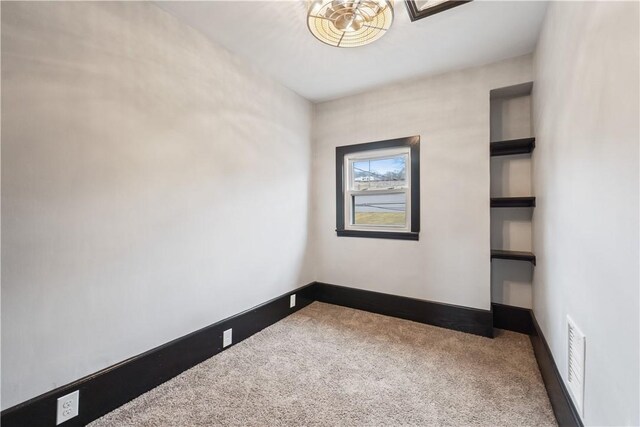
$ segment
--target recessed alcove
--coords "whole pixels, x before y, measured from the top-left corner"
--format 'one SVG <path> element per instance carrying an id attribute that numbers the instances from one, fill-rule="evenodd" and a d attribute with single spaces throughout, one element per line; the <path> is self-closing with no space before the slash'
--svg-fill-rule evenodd
<path id="1" fill-rule="evenodd" d="M 490 92 L 490 125 L 491 151 L 490 172 L 491 222 L 491 247 L 494 252 L 492 256 L 491 279 L 491 297 L 493 302 L 529 308 L 532 306 L 532 288 L 533 262 L 515 254 L 511 257 L 503 251 L 510 251 L 532 253 L 532 215 L 535 201 L 533 197 L 531 152 L 536 145 L 532 135 L 531 104 L 531 92 L 533 84 L 528 83 L 496 89 Z"/>

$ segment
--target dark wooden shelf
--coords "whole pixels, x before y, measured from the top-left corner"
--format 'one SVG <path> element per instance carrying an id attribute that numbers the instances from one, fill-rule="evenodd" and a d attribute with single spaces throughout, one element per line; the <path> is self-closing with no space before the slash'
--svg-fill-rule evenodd
<path id="1" fill-rule="evenodd" d="M 491 249 L 491 259 L 505 259 L 510 260 L 525 261 L 530 262 L 534 265 L 536 265 L 536 258 L 534 254 L 530 252 L 511 251 L 505 250 L 495 250 Z"/>
<path id="2" fill-rule="evenodd" d="M 508 208 L 531 207 L 535 207 L 535 197 L 504 197 L 500 198 L 491 198 L 491 208 Z"/>
<path id="3" fill-rule="evenodd" d="M 490 156 L 500 156 L 531 153 L 535 146 L 535 138 L 531 137 L 532 138 L 527 138 L 490 142 Z"/>

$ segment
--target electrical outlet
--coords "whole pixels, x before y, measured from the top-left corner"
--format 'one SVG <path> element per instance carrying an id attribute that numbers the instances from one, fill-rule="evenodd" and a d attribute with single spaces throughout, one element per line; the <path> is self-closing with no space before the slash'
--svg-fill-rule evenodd
<path id="1" fill-rule="evenodd" d="M 291 308 L 295 307 L 296 303 L 296 294 L 292 294 L 290 297 L 290 308 Z"/>
<path id="2" fill-rule="evenodd" d="M 57 418 L 56 425 L 63 423 L 68 420 L 77 416 L 79 412 L 79 391 L 77 390 L 73 392 L 57 399 Z"/>
<path id="3" fill-rule="evenodd" d="M 224 331 L 223 334 L 223 348 L 224 348 L 232 344 L 232 330 L 231 328 L 229 329 Z"/>

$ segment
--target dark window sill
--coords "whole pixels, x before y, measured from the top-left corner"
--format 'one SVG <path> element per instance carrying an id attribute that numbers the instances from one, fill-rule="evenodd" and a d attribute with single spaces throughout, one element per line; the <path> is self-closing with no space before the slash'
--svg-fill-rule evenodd
<path id="1" fill-rule="evenodd" d="M 419 232 L 393 232 L 373 231 L 351 230 L 336 230 L 337 236 L 342 237 L 350 237 L 373 238 L 384 239 L 407 240 L 411 240 L 415 241 L 419 240 Z"/>

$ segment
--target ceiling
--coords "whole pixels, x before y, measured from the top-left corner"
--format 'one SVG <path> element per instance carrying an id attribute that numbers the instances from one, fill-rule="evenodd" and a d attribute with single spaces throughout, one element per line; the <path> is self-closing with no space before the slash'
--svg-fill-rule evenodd
<path id="1" fill-rule="evenodd" d="M 215 42 L 244 59 L 307 99 L 316 102 L 332 99 L 366 90 L 387 83 L 414 77 L 433 74 L 485 64 L 530 53 L 535 47 L 547 4 L 540 1 L 496 1 L 476 0 L 414 22 L 410 21 L 405 3 L 396 0 L 394 22 L 385 36 L 370 45 L 356 48 L 336 48 L 323 44 L 312 36 L 306 26 L 306 1 L 236 1 L 160 1 L 157 5 L 203 33 Z"/>

